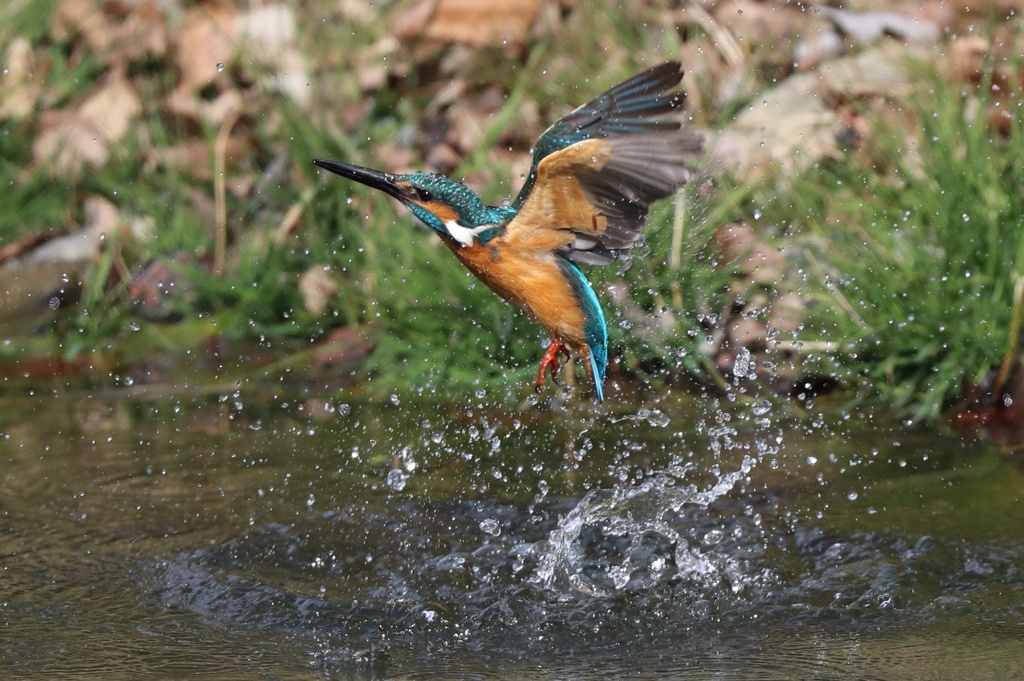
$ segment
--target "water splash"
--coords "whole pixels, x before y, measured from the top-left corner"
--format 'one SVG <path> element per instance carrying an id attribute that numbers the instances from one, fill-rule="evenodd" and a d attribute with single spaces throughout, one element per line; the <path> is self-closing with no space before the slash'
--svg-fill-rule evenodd
<path id="1" fill-rule="evenodd" d="M 709 486 L 682 482 L 689 468 L 678 465 L 634 485 L 620 484 L 609 490 L 591 490 L 545 539 L 531 549 L 538 562 L 529 582 L 533 585 L 565 597 L 573 592 L 603 597 L 624 590 L 644 589 L 670 579 L 684 579 L 712 589 L 719 586 L 727 567 L 717 557 L 702 551 L 697 541 L 682 535 L 673 528 L 672 518 L 686 512 L 701 511 L 726 495 L 741 481 L 747 478 L 758 460 L 747 454 L 737 470 L 722 474 Z"/>
<path id="2" fill-rule="evenodd" d="M 697 436 L 715 463 L 707 465 L 707 456 L 697 456 L 692 443 L 680 442 L 679 455 L 654 471 L 646 471 L 629 481 L 625 475 L 611 489 L 591 490 L 544 539 L 528 548 L 536 564 L 529 581 L 531 585 L 552 593 L 557 598 L 574 598 L 577 594 L 602 597 L 681 581 L 706 591 L 738 593 L 763 576 L 746 574 L 720 545 L 740 539 L 736 534 L 761 533 L 759 516 L 752 512 L 752 523 L 727 528 L 711 520 L 711 505 L 722 502 L 738 485 L 749 481 L 752 470 L 762 461 L 774 462 L 782 443 L 782 431 L 772 428 L 770 402 L 758 401 L 746 409 L 723 408 L 713 400 L 696 426 Z M 631 420 L 660 427 L 669 426 L 671 420 L 659 410 L 641 409 L 636 415 L 618 418 L 619 423 Z M 764 538 L 746 536 L 742 541 L 758 543 Z M 708 529 L 696 530 L 705 523 Z M 677 435 L 685 441 L 682 430 Z"/>

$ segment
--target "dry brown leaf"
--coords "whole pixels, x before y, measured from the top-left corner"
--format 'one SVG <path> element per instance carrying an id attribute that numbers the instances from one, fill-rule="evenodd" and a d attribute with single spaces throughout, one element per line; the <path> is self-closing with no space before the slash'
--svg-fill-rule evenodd
<path id="1" fill-rule="evenodd" d="M 337 4 L 340 15 L 346 19 L 356 24 L 363 26 L 368 26 L 377 21 L 379 16 L 377 12 L 368 0 L 337 0 Z"/>
<path id="2" fill-rule="evenodd" d="M 981 80 L 990 46 L 987 40 L 979 36 L 956 37 L 951 43 L 949 51 L 951 56 L 953 71 L 956 77 L 963 81 L 976 84 Z"/>
<path id="3" fill-rule="evenodd" d="M 405 69 L 402 65 L 402 61 L 398 54 L 402 48 L 400 41 L 392 35 L 387 35 L 382 37 L 372 45 L 353 54 L 354 62 L 353 66 L 360 88 L 367 92 L 385 87 L 389 78 L 400 77 Z"/>
<path id="4" fill-rule="evenodd" d="M 87 99 L 78 110 L 79 116 L 90 122 L 108 143 L 117 142 L 126 134 L 131 123 L 142 111 L 142 102 L 121 69 L 115 69 L 102 87 Z"/>
<path id="5" fill-rule="evenodd" d="M 373 156 L 379 161 L 381 168 L 387 172 L 396 173 L 405 173 L 413 171 L 413 155 L 410 149 L 393 141 L 388 141 L 373 146 Z"/>
<path id="6" fill-rule="evenodd" d="M 100 138 L 98 130 L 89 122 L 73 112 L 44 112 L 41 118 L 40 132 L 33 143 L 33 155 L 38 163 L 48 163 L 52 165 L 51 171 L 54 176 L 79 176 L 86 167 L 97 168 L 103 165 L 109 157 L 109 147 L 106 141 Z"/>
<path id="7" fill-rule="evenodd" d="M 31 252 L 47 242 L 67 234 L 67 229 L 62 231 L 30 234 L 15 240 L 0 247 L 0 266 L 9 261 L 16 260 Z M 4 290 L 0 287 L 0 291 Z"/>
<path id="8" fill-rule="evenodd" d="M 310 268 L 300 275 L 298 282 L 298 286 L 303 298 L 304 308 L 314 316 L 320 316 L 325 312 L 328 300 L 338 292 L 339 286 L 330 275 L 328 266 L 321 265 Z"/>
<path id="9" fill-rule="evenodd" d="M 205 120 L 212 123 L 221 124 L 241 109 L 243 105 L 242 95 L 234 88 L 224 90 L 215 98 L 211 100 L 202 100 L 199 107 Z"/>
<path id="10" fill-rule="evenodd" d="M 883 42 L 880 46 L 850 57 L 827 61 L 814 70 L 790 76 L 775 87 L 752 98 L 752 105 L 743 111 L 724 129 L 712 151 L 718 163 L 733 169 L 743 178 L 754 179 L 771 171 L 792 174 L 810 166 L 822 157 L 837 155 L 837 134 L 843 130 L 842 122 L 832 103 L 865 97 L 898 95 L 909 87 L 911 77 L 907 60 L 921 56 L 921 51 L 902 45 Z"/>
<path id="11" fill-rule="evenodd" d="M 986 112 L 986 119 L 990 128 L 994 130 L 1003 137 L 1010 137 L 1015 129 L 1020 123 L 1019 117 L 1006 107 L 993 105 L 989 107 Z"/>
<path id="12" fill-rule="evenodd" d="M 310 82 L 306 60 L 297 47 L 297 24 L 294 8 L 283 4 L 271 4 L 254 8 L 237 16 L 235 34 L 238 38 L 237 49 L 247 57 L 272 73 L 262 79 L 264 87 L 273 91 L 283 92 L 303 107 L 307 107 L 311 99 Z"/>
<path id="13" fill-rule="evenodd" d="M 483 47 L 500 43 L 514 47 L 523 46 L 530 30 L 538 16 L 541 0 L 505 0 L 499 3 L 480 2 L 480 0 L 427 0 L 419 2 L 398 18 L 394 25 L 394 33 L 401 39 L 425 39 L 431 41 L 461 43 L 477 47 Z"/>
<path id="14" fill-rule="evenodd" d="M 777 250 L 758 237 L 750 224 L 730 223 L 716 229 L 713 238 L 721 257 L 721 266 L 738 262 L 737 269 L 745 276 L 742 281 L 736 282 L 738 295 L 744 293 L 751 283 L 768 287 L 775 286 L 781 281 L 786 270 L 785 257 Z"/>
<path id="15" fill-rule="evenodd" d="M 68 234 L 47 241 L 24 256 L 24 262 L 29 263 L 54 262 L 64 262 L 69 263 L 90 261 L 96 256 L 105 238 L 123 225 L 119 209 L 107 199 L 97 196 L 88 196 L 83 203 L 84 219 L 82 227 Z"/>
<path id="16" fill-rule="evenodd" d="M 196 181 L 205 182 L 212 180 L 212 148 L 210 142 L 202 138 L 167 147 L 158 148 L 150 147 L 146 153 L 146 161 L 151 167 L 162 166 L 174 172 L 185 172 Z M 250 149 L 246 140 L 239 136 L 235 135 L 228 138 L 226 148 L 226 160 L 233 161 L 243 157 Z"/>
<path id="17" fill-rule="evenodd" d="M 213 82 L 232 56 L 236 35 L 236 9 L 225 3 L 214 3 L 191 8 L 186 14 L 183 23 L 173 36 L 176 60 L 180 75 L 177 92 L 190 95 L 199 91 Z"/>
<path id="18" fill-rule="evenodd" d="M 392 31 L 396 37 L 402 40 L 418 39 L 423 37 L 425 29 L 431 21 L 437 0 L 418 0 L 414 4 L 398 16 L 393 25 Z"/>
<path id="19" fill-rule="evenodd" d="M 805 305 L 803 299 L 797 294 L 793 292 L 787 292 L 780 295 L 774 302 L 771 307 L 768 322 L 768 327 L 778 332 L 791 333 L 797 331 L 802 321 Z"/>
<path id="20" fill-rule="evenodd" d="M 126 41 L 126 48 L 133 57 L 138 55 L 131 52 L 131 50 L 138 50 L 138 54 L 148 53 L 153 55 L 162 57 L 167 52 L 169 40 L 167 29 L 167 21 L 160 4 L 155 0 L 148 0 L 137 7 L 126 21 L 125 34 L 131 39 Z"/>
<path id="21" fill-rule="evenodd" d="M 273 64 L 295 45 L 297 30 L 294 9 L 280 3 L 262 6 L 257 6 L 250 10 L 239 14 L 236 18 L 236 33 L 239 41 L 239 47 L 245 51 L 247 55 L 263 60 L 269 64 Z"/>
<path id="22" fill-rule="evenodd" d="M 117 63 L 138 58 L 146 54 L 163 56 L 167 48 L 167 35 L 166 22 L 161 5 L 155 0 L 146 0 L 142 2 L 128 2 L 124 0 L 62 0 L 51 16 L 52 36 L 58 40 L 64 40 L 73 35 L 81 35 L 88 47 L 99 55 L 105 63 Z"/>
<path id="23" fill-rule="evenodd" d="M 106 52 L 110 45 L 113 35 L 103 10 L 101 0 L 62 0 L 51 15 L 51 34 L 57 41 L 62 41 L 74 34 L 80 34 L 91 49 L 100 52 Z"/>
<path id="24" fill-rule="evenodd" d="M 474 150 L 484 140 L 488 123 L 487 114 L 479 109 L 470 105 L 459 103 L 452 106 L 445 114 L 449 124 L 445 140 L 454 148 L 464 153 Z"/>
<path id="25" fill-rule="evenodd" d="M 23 36 L 16 36 L 9 45 L 5 55 L 4 75 L 0 83 L 0 118 L 19 119 L 27 117 L 33 112 L 42 92 L 41 78 L 35 72 L 37 68 L 29 40 Z"/>
<path id="26" fill-rule="evenodd" d="M 181 76 L 175 94 L 166 100 L 175 113 L 200 117 L 210 122 L 221 122 L 236 109 L 241 97 L 223 82 L 218 103 L 210 104 L 192 101 L 199 91 L 220 80 L 219 75 L 232 60 L 256 69 L 264 87 L 270 90 L 283 92 L 305 108 L 311 101 L 308 70 L 305 58 L 297 48 L 297 28 L 293 8 L 282 4 L 263 5 L 241 13 L 228 3 L 214 3 L 190 9 L 181 27 L 174 35 L 176 59 Z"/>
<path id="27" fill-rule="evenodd" d="M 214 98 L 209 100 L 199 98 L 190 93 L 186 93 L 179 91 L 172 92 L 164 101 L 164 105 L 169 112 L 185 118 L 217 125 L 221 124 L 230 116 L 242 108 L 243 102 L 242 96 L 235 88 L 225 88 Z"/>
<path id="28" fill-rule="evenodd" d="M 738 259 L 745 256 L 751 251 L 758 239 L 749 225 L 738 223 L 730 223 L 717 228 L 713 235 L 714 242 L 722 259 L 721 266 L 729 265 Z"/>
<path id="29" fill-rule="evenodd" d="M 823 61 L 841 54 L 846 47 L 846 42 L 835 29 L 823 20 L 812 25 L 809 30 L 803 33 L 793 49 L 793 58 L 796 71 L 804 71 L 817 67 Z"/>
<path id="30" fill-rule="evenodd" d="M 122 225 L 122 219 L 118 207 L 106 198 L 94 195 L 86 198 L 83 203 L 84 223 L 85 227 L 93 229 L 99 234 L 105 237 L 110 235 Z"/>
<path id="31" fill-rule="evenodd" d="M 80 174 L 86 167 L 97 168 L 103 165 L 109 157 L 110 145 L 120 140 L 127 132 L 134 118 L 138 116 L 142 108 L 141 101 L 127 80 L 122 70 L 116 69 L 108 78 L 105 84 L 84 101 L 75 111 L 44 112 L 41 118 L 41 133 L 33 143 L 33 153 L 37 163 L 50 163 L 54 174 L 59 176 Z"/>
<path id="32" fill-rule="evenodd" d="M 782 41 L 796 31 L 802 32 L 812 19 L 812 15 L 808 12 L 790 11 L 773 3 L 756 2 L 752 0 L 732 0 L 717 4 L 712 12 L 713 18 L 728 29 L 735 37 L 749 51 L 758 46 L 778 45 L 784 52 L 788 52 L 788 41 Z"/>

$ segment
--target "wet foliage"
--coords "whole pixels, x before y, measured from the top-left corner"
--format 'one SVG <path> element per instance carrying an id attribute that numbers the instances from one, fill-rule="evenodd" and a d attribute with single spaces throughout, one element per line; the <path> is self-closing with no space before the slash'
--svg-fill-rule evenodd
<path id="1" fill-rule="evenodd" d="M 854 371 L 884 393 L 886 401 L 909 411 L 916 419 L 933 418 L 966 396 L 963 387 L 988 381 L 988 406 L 999 409 L 1009 406 L 1017 390 L 1021 313 L 1024 306 L 1024 239 L 1019 218 L 1024 212 L 1023 176 L 1019 161 L 1021 90 L 1016 87 L 1006 96 L 985 96 L 993 71 L 987 71 L 980 98 L 963 97 L 958 89 L 922 68 L 919 96 L 910 99 L 909 121 L 896 121 L 876 132 L 871 149 L 820 165 L 813 180 L 782 199 L 807 216 L 807 275 L 814 284 L 803 291 L 820 303 L 808 326 L 807 340 L 836 343 L 844 371 Z M 973 106 L 1008 114 L 1004 134 L 968 112 Z"/>
<path id="2" fill-rule="evenodd" d="M 1011 151 L 1019 132 L 1019 19 L 1010 3 L 989 5 L 983 18 L 970 3 L 939 3 L 900 13 L 769 6 L 747 1 L 704 3 L 522 1 L 489 9 L 455 1 L 244 7 L 235 3 L 101 3 L 94 0 L 54 0 L 5 6 L 0 39 L 4 58 L 0 179 L 7 185 L 0 214 L 0 314 L 9 330 L 2 352 L 12 374 L 38 372 L 47 357 L 72 366 L 124 370 L 140 357 L 193 354 L 203 343 L 254 342 L 277 363 L 343 366 L 382 396 L 408 384 L 461 392 L 528 380 L 543 334 L 462 272 L 435 240 L 383 197 L 319 178 L 309 159 L 331 157 L 397 171 L 421 168 L 454 174 L 495 204 L 515 193 L 539 132 L 567 110 L 656 60 L 682 58 L 691 124 L 721 131 L 707 162 L 707 180 L 652 213 L 647 248 L 619 271 L 589 271 L 610 311 L 615 384 L 719 383 L 767 349 L 786 355 L 772 390 L 799 393 L 801 385 L 840 382 L 855 394 L 875 394 L 923 419 L 949 407 L 1003 362 L 981 411 L 1004 405 L 1016 352 L 1013 246 L 1005 242 L 1017 201 Z M 937 53 L 940 74 L 920 79 L 907 62 Z M 921 278 L 920 296 L 894 295 L 909 271 Z M 955 227 L 965 214 L 985 242 L 974 242 Z M 836 313 L 809 321 L 808 305 Z M 971 287 L 938 284 L 962 280 L 969 269 Z"/>

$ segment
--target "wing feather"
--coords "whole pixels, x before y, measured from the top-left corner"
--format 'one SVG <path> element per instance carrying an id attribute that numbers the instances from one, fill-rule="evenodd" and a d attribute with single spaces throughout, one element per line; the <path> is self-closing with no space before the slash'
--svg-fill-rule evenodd
<path id="1" fill-rule="evenodd" d="M 695 176 L 694 163 L 703 150 L 704 136 L 691 130 L 682 130 L 678 115 L 685 97 L 676 89 L 683 75 L 679 62 L 670 62 L 650 69 L 618 85 L 562 118 L 545 132 L 537 142 L 530 174 L 510 210 L 505 232 L 509 239 L 527 247 L 556 251 L 578 263 L 607 264 L 619 259 L 637 242 L 651 203 L 666 197 Z"/>
<path id="2" fill-rule="evenodd" d="M 645 71 L 614 87 L 568 114 L 545 131 L 538 140 L 535 146 L 531 170 L 523 187 L 512 205 L 517 208 L 524 203 L 534 184 L 540 162 L 548 156 L 583 140 L 605 138 L 617 135 L 680 129 L 680 122 L 670 116 L 682 109 L 685 96 L 675 89 L 682 80 L 682 65 L 678 62 L 668 62 Z"/>
<path id="3" fill-rule="evenodd" d="M 507 225 L 506 234 L 510 242 L 557 251 L 574 262 L 601 265 L 620 259 L 638 240 L 650 206 L 653 202 L 668 196 L 696 175 L 694 164 L 703 149 L 704 136 L 695 132 L 675 130 L 667 132 L 648 132 L 582 141 L 549 155 L 538 164 L 536 183 L 515 217 Z"/>

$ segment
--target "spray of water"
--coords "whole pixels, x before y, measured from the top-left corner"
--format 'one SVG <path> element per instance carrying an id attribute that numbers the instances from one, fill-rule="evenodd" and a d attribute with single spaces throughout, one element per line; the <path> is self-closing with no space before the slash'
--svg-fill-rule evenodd
<path id="1" fill-rule="evenodd" d="M 705 513 L 710 506 L 733 491 L 765 456 L 778 451 L 779 437 L 769 434 L 766 411 L 762 404 L 740 418 L 756 425 L 761 435 L 752 443 L 742 441 L 728 414 L 714 410 L 713 423 L 700 428 L 720 461 L 727 452 L 743 449 L 742 460 L 733 470 L 722 471 L 719 464 L 708 470 L 698 470 L 681 455 L 672 464 L 636 483 L 622 482 L 609 489 L 592 490 L 564 517 L 546 539 L 531 546 L 530 551 L 537 562 L 529 583 L 559 597 L 572 598 L 574 594 L 606 596 L 619 592 L 647 588 L 669 580 L 683 580 L 711 589 L 719 588 L 726 579 L 734 590 L 741 587 L 723 555 L 706 550 L 706 540 L 677 530 L 679 516 Z M 689 481 L 699 477 L 701 482 Z"/>

